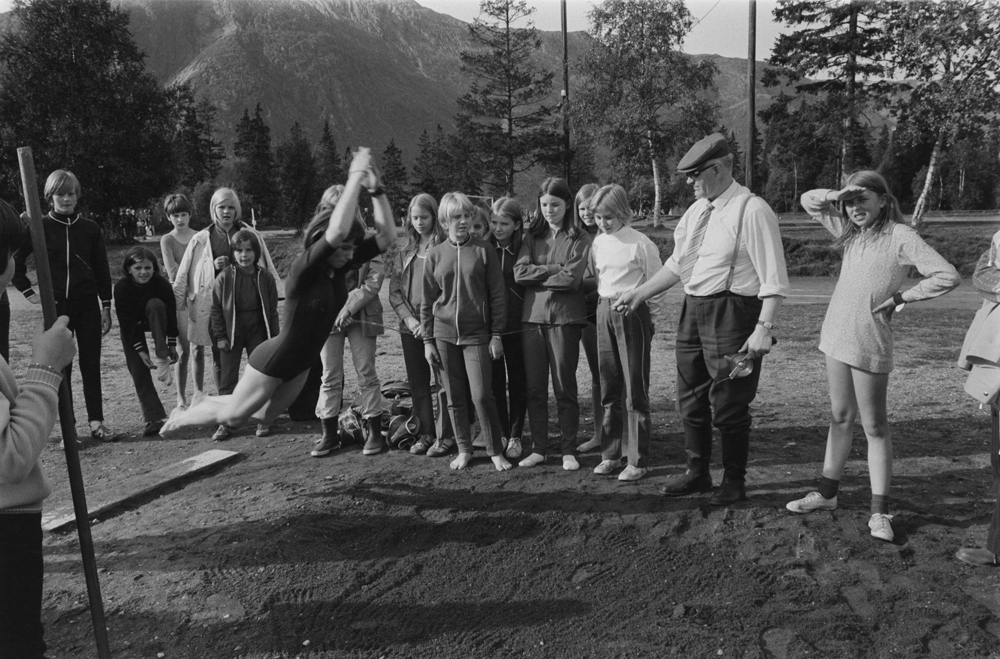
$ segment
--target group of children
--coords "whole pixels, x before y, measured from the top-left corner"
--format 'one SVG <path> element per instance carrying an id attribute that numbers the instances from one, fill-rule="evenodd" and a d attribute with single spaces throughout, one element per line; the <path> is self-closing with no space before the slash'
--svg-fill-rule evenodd
<path id="1" fill-rule="evenodd" d="M 390 303 L 397 315 L 417 437 L 409 451 L 438 457 L 458 449 L 451 468 L 467 468 L 479 439 L 497 470 L 541 465 L 550 450 L 559 452 L 564 470 L 579 469 L 576 453 L 600 447 L 602 459 L 593 471 L 631 482 L 647 474 L 649 454 L 649 364 L 656 298 L 626 314 L 615 311 L 617 297 L 650 279 L 661 267 L 657 248 L 634 228 L 627 195 L 619 185 L 585 186 L 574 196 L 563 178 L 543 181 L 530 219 L 513 199 L 501 198 L 485 214 L 462 192 L 446 193 L 439 203 L 424 193 L 411 199 L 406 220 L 407 237 L 390 266 Z M 189 228 L 191 205 L 181 194 L 168 197 L 164 207 L 175 229 L 162 239 L 165 278 L 156 255 L 142 246 L 128 251 L 113 291 L 127 364 L 141 402 L 148 434 L 217 423 L 216 439 L 252 420 L 261 436 L 299 394 L 318 355 L 323 362 L 323 394 L 316 408 L 324 430 L 311 454 L 323 456 L 339 447 L 336 417 L 341 408 L 344 339 L 350 339 L 368 428 L 363 453 L 375 454 L 385 447 L 373 420 L 387 409 L 374 374 L 374 338 L 382 324 L 378 294 L 385 272 L 379 257 L 396 239 L 394 222 L 378 169 L 367 149 L 358 149 L 345 184 L 328 190 L 304 233 L 303 252 L 290 264 L 282 319 L 277 318 L 277 275 L 262 236 L 239 222 L 240 204 L 233 190 L 219 189 L 211 202 L 212 225 L 198 233 Z M 892 458 L 886 399 L 893 349 L 890 317 L 905 304 L 941 295 L 959 284 L 958 272 L 903 223 L 899 207 L 880 174 L 858 171 L 841 190 L 814 190 L 802 196 L 805 209 L 832 233 L 844 253 L 844 265 L 821 332 L 820 349 L 826 354 L 832 414 L 819 490 L 787 505 L 795 514 L 834 509 L 856 417 L 860 416 L 867 439 L 872 493 L 872 536 L 892 540 L 888 500 Z M 35 657 L 45 652 L 41 628 L 41 505 L 51 490 L 37 461 L 56 420 L 56 389 L 74 353 L 71 331 L 76 334 L 93 437 L 110 439 L 90 370 L 110 325 L 111 275 L 99 227 L 75 213 L 81 187 L 72 174 L 61 170 L 49 176 L 44 193 L 52 208 L 44 223 L 60 319 L 32 342 L 32 359 L 19 386 L 5 360 L 0 363 L 0 617 L 8 622 L 0 633 L 0 654 Z M 0 201 L 0 283 L 14 282 L 30 301 L 38 299 L 26 277 L 27 233 L 12 207 Z M 579 411 L 576 372 L 581 341 L 594 375 L 595 436 L 578 447 Z M 176 376 L 177 405 L 167 418 L 151 381 L 153 372 L 164 383 Z M 212 347 L 218 396 L 204 395 L 204 346 Z M 357 208 L 362 188 L 372 196 L 376 229 L 370 236 Z M 548 381 L 550 377 L 558 411 L 558 440 L 548 445 Z M 904 292 L 899 291 L 912 264 L 926 279 Z M 447 396 L 436 419 L 432 399 L 439 382 Z M 193 363 L 195 392 L 186 395 L 187 365 Z M 243 351 L 250 355 L 243 377 L 236 379 Z M 526 416 L 531 437 L 530 453 L 523 436 Z M 472 417 L 478 419 L 480 438 L 472 438 Z"/>

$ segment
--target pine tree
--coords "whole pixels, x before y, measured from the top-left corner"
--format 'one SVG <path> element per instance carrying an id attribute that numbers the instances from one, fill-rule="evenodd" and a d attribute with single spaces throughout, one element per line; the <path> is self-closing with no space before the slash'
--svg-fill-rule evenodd
<path id="1" fill-rule="evenodd" d="M 846 2 L 830 2 L 826 0 L 786 0 L 774 8 L 774 18 L 790 26 L 802 26 L 796 30 L 779 35 L 769 61 L 781 70 L 767 69 L 762 78 L 766 85 L 778 84 L 782 75 L 796 83 L 796 89 L 803 94 L 823 94 L 829 112 L 821 119 L 831 126 L 824 131 L 836 134 L 840 143 L 839 173 L 853 172 L 859 159 L 855 151 L 858 141 L 854 138 L 859 134 L 857 120 L 865 107 L 885 101 L 887 66 L 893 44 L 883 24 L 887 13 L 898 2 L 882 0 L 850 0 Z M 800 82 L 806 75 L 815 78 L 808 82 Z"/>
<path id="2" fill-rule="evenodd" d="M 383 152 L 381 160 L 381 169 L 384 187 L 391 206 L 399 216 L 401 208 L 405 209 L 408 202 L 407 194 L 408 186 L 408 179 L 407 172 L 402 160 L 402 152 L 395 144 L 392 138 Z"/>
<path id="3" fill-rule="evenodd" d="M 218 173 L 224 156 L 220 142 L 214 138 L 213 131 L 215 108 L 206 97 L 196 102 L 192 88 L 185 83 L 168 89 L 172 102 L 172 109 L 174 126 L 173 143 L 174 157 L 176 161 L 177 179 L 176 185 L 191 187 L 202 181 L 213 180 Z"/>
<path id="4" fill-rule="evenodd" d="M 274 159 L 271 147 L 270 129 L 263 120 L 261 107 L 258 102 L 252 118 L 246 109 L 236 127 L 236 140 L 234 144 L 234 154 L 240 162 L 237 168 L 237 183 L 244 211 L 249 216 L 250 207 L 256 209 L 258 222 L 267 220 L 276 212 L 278 199 L 277 188 L 274 178 Z"/>
<path id="5" fill-rule="evenodd" d="M 276 150 L 276 158 L 278 170 L 278 187 L 280 195 L 280 207 L 286 223 L 299 229 L 308 221 L 316 201 L 315 195 L 316 185 L 316 169 L 312 151 L 299 123 L 294 121 L 287 140 L 281 143 Z"/>
<path id="6" fill-rule="evenodd" d="M 329 119 L 325 117 L 321 134 L 315 148 L 314 154 L 317 182 L 320 190 L 335 184 L 343 184 L 346 180 L 340 155 L 329 124 Z"/>
<path id="7" fill-rule="evenodd" d="M 470 35 L 475 47 L 460 53 L 462 71 L 472 78 L 469 92 L 459 98 L 461 138 L 464 143 L 474 145 L 470 155 L 477 156 L 485 183 L 496 190 L 513 195 L 515 175 L 530 168 L 546 155 L 561 150 L 560 138 L 553 124 L 552 107 L 545 102 L 551 92 L 553 72 L 538 69 L 534 55 L 541 47 L 541 41 L 530 19 L 535 10 L 522 0 L 480 0 L 480 14 L 470 26 Z"/>

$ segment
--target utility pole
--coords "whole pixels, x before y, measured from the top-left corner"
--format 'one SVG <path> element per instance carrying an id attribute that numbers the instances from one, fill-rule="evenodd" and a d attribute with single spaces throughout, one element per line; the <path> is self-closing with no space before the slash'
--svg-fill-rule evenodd
<path id="1" fill-rule="evenodd" d="M 563 144 L 564 178 L 572 187 L 570 171 L 571 166 L 570 133 L 568 110 L 569 94 L 568 42 L 567 25 L 567 11 L 566 0 L 561 0 L 561 24 L 563 43 L 563 85 L 561 101 L 563 129 Z"/>
<path id="2" fill-rule="evenodd" d="M 755 139 L 755 98 L 756 88 L 755 65 L 756 0 L 749 0 L 748 56 L 748 144 L 746 149 L 745 184 L 747 188 L 753 189 L 754 173 Z"/>

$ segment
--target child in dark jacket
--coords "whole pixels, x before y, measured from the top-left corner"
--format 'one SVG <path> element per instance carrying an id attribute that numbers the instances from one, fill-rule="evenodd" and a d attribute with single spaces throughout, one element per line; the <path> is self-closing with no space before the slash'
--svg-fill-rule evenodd
<path id="1" fill-rule="evenodd" d="M 83 389 L 92 438 L 113 442 L 119 437 L 104 424 L 100 363 L 102 337 L 111 330 L 112 280 L 102 230 L 96 223 L 81 216 L 77 211 L 77 204 L 82 188 L 73 172 L 58 170 L 48 176 L 44 189 L 44 195 L 52 209 L 43 219 L 50 272 L 52 277 L 57 313 L 69 317 L 69 326 L 76 336 Z M 40 300 L 27 276 L 27 258 L 34 251 L 31 239 L 27 232 L 14 256 L 15 268 L 12 282 L 28 301 L 38 305 Z"/>
<path id="2" fill-rule="evenodd" d="M 490 243 L 472 237 L 469 230 L 474 211 L 473 203 L 463 193 L 446 193 L 439 206 L 439 219 L 448 231 L 448 240 L 431 248 L 427 254 L 420 312 L 426 359 L 432 368 L 442 368 L 449 404 L 449 410 L 460 454 L 450 465 L 452 469 L 464 469 L 471 460 L 473 451 L 468 412 L 468 385 L 482 428 L 487 452 L 499 472 L 510 469 L 511 465 L 504 457 L 498 413 L 492 390 L 492 359 L 499 359 L 503 354 L 501 335 L 506 325 L 506 296 L 500 264 Z"/>
<path id="3" fill-rule="evenodd" d="M 162 276 L 157 258 L 149 249 L 135 246 L 126 255 L 122 264 L 123 275 L 114 288 L 115 306 L 121 330 L 122 347 L 126 357 L 126 363 L 137 393 L 145 422 L 144 435 L 150 436 L 158 433 L 166 417 L 166 413 L 155 389 L 150 371 L 155 368 L 158 379 L 168 385 L 171 383 L 173 367 L 178 358 L 176 347 L 178 332 L 176 306 L 172 285 Z M 146 332 L 152 334 L 155 354 L 151 357 L 146 338 Z"/>
<path id="4" fill-rule="evenodd" d="M 261 246 L 256 234 L 249 229 L 241 229 L 231 239 L 233 263 L 222 270 L 215 280 L 211 313 L 210 330 L 213 343 L 220 352 L 221 371 L 220 376 L 220 395 L 231 394 L 238 382 L 241 359 L 244 350 L 248 356 L 263 342 L 279 334 L 278 297 L 275 279 L 267 270 L 256 265 L 261 253 Z M 232 430 L 222 424 L 213 437 L 218 441 L 228 439 Z M 268 428 L 258 424 L 257 436 L 265 436 L 270 432 Z"/>
<path id="5" fill-rule="evenodd" d="M 509 196 L 495 201 L 492 207 L 491 230 L 489 241 L 494 247 L 503 273 L 507 299 L 507 329 L 502 337 L 503 355 L 493 363 L 492 389 L 496 400 L 502 430 L 508 441 L 506 456 L 512 460 L 522 456 L 521 438 L 525 421 L 527 405 L 527 388 L 521 328 L 521 315 L 523 310 L 524 286 L 515 281 L 513 267 L 519 253 L 523 228 L 523 216 L 519 204 Z"/>

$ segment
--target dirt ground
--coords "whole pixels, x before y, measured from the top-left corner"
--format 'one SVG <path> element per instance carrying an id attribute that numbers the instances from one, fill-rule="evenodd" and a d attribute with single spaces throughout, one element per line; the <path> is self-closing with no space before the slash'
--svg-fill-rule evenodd
<path id="1" fill-rule="evenodd" d="M 215 447 L 240 451 L 241 461 L 95 521 L 93 530 L 113 657 L 248 658 L 709 657 L 1000 657 L 1000 571 L 968 567 L 952 558 L 956 548 L 984 544 L 994 498 L 988 466 L 988 418 L 962 390 L 963 375 L 953 364 L 973 312 L 966 302 L 959 309 L 912 305 L 896 318 L 897 366 L 890 383 L 890 411 L 895 443 L 893 502 L 895 543 L 870 538 L 865 441 L 859 428 L 837 511 L 794 516 L 783 505 L 814 486 L 823 457 L 828 405 L 823 359 L 816 346 L 825 304 L 789 304 L 781 312 L 776 350 L 766 361 L 754 415 L 747 502 L 721 509 L 706 505 L 707 495 L 667 499 L 658 492 L 664 478 L 683 469 L 683 443 L 674 406 L 673 336 L 677 307 L 659 325 L 653 348 L 653 467 L 647 478 L 629 485 L 591 473 L 599 454 L 584 455 L 578 472 L 564 472 L 554 458 L 539 468 L 496 473 L 484 455 L 463 473 L 449 470 L 447 461 L 394 452 L 364 458 L 356 445 L 319 460 L 307 454 L 319 424 L 282 420 L 275 435 L 262 440 L 245 433 L 222 445 L 211 443 L 209 428 L 174 439 L 143 438 L 137 401 L 122 358 L 117 326 L 105 340 L 103 356 L 106 420 L 128 437 L 114 444 L 87 443 L 80 455 L 90 498 L 118 484 L 141 481 L 148 472 Z M 76 531 L 46 535 L 44 619 L 51 657 L 96 657 Z M 16 306 L 12 324 L 14 369 L 22 372 L 38 309 Z M 53 446 L 42 458 L 55 487 L 50 509 L 70 500 L 63 454 Z M 397 335 L 381 340 L 378 368 L 384 380 L 404 373 Z M 591 429 L 589 373 L 580 365 L 582 434 Z M 86 419 L 78 392 L 78 418 Z"/>

